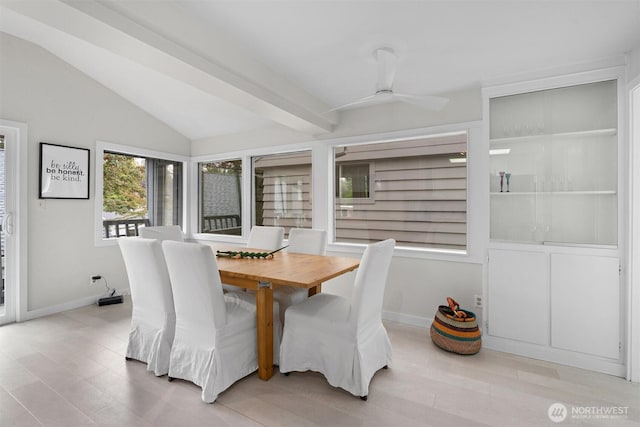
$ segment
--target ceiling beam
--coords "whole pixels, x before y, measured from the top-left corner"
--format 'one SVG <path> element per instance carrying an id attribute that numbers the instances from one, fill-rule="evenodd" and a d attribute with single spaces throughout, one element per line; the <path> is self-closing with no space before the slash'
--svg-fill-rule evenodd
<path id="1" fill-rule="evenodd" d="M 240 70 L 236 71 L 223 62 L 216 60 L 209 51 L 205 56 L 154 31 L 104 4 L 90 0 L 74 1 L 49 0 L 45 1 L 2 1 L 2 5 L 16 12 L 144 66 L 250 111 L 260 116 L 298 131 L 313 135 L 330 132 L 337 121 L 337 114 L 325 113 L 331 108 L 302 90 L 290 84 L 282 85 L 282 78 L 247 56 L 243 58 L 241 49 L 234 49 L 234 54 L 242 59 L 236 64 L 251 64 L 255 67 L 262 67 L 261 71 L 250 76 Z M 171 14 L 174 19 L 179 15 L 180 10 L 172 10 Z M 176 7 L 166 2 L 157 2 L 166 7 Z"/>

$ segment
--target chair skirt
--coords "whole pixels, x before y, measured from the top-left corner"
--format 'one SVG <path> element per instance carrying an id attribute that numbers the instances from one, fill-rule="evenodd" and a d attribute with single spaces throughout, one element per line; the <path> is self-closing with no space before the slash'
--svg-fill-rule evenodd
<path id="1" fill-rule="evenodd" d="M 279 365 L 279 360 L 282 331 L 282 322 L 281 311 L 279 308 L 279 304 L 274 297 L 273 306 L 273 362 L 275 365 Z M 256 298 L 256 294 L 254 291 L 248 292 L 238 291 L 238 287 L 235 287 L 237 291 L 225 293 L 225 299 L 228 301 L 233 301 L 237 304 L 241 305 L 244 308 L 253 312 L 255 317 L 256 309 L 255 302 Z"/>
<path id="2" fill-rule="evenodd" d="M 157 377 L 168 373 L 171 348 L 174 339 L 175 313 L 167 314 L 162 328 L 152 326 L 146 319 L 145 314 L 137 312 L 135 308 L 132 317 L 131 325 L 126 353 L 127 358 L 138 360 L 147 364 L 147 370 L 154 373 Z"/>
<path id="3" fill-rule="evenodd" d="M 228 322 L 226 327 L 218 329 L 203 327 L 198 329 L 192 325 L 181 325 L 179 319 L 176 325 L 176 334 L 171 351 L 169 377 L 190 381 L 202 388 L 202 401 L 212 403 L 217 399 L 218 395 L 229 387 L 235 382 L 257 370 L 256 316 L 254 311 L 248 310 L 236 301 L 225 298 Z"/>
<path id="4" fill-rule="evenodd" d="M 367 396 L 371 379 L 378 370 L 389 364 L 391 357 L 391 345 L 386 331 L 381 322 L 370 326 L 365 330 L 356 332 L 348 321 L 349 302 L 342 297 L 325 294 L 319 294 L 287 309 L 280 358 L 280 371 L 284 373 L 295 371 L 305 371 L 309 370 L 322 373 L 332 386 L 341 388 L 356 396 Z"/>

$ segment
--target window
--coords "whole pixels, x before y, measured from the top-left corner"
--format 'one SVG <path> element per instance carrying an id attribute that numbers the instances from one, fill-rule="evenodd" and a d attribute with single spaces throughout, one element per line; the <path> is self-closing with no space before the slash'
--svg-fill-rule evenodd
<path id="1" fill-rule="evenodd" d="M 199 233 L 234 235 L 241 235 L 242 203 L 242 162 L 239 158 L 235 160 L 218 161 L 198 163 L 199 177 L 199 192 L 200 196 L 199 207 Z"/>
<path id="2" fill-rule="evenodd" d="M 466 166 L 467 134 L 463 133 L 368 144 L 334 147 L 335 242 L 368 243 L 389 238 L 395 238 L 398 246 L 458 250 L 466 251 L 467 245 L 467 170 Z"/>
<path id="3" fill-rule="evenodd" d="M 285 228 L 286 237 L 290 228 L 312 228 L 312 220 L 311 204 L 312 198 L 312 164 L 311 152 L 307 151 L 253 157 L 253 212 L 255 225 L 276 226 L 281 226 Z"/>
<path id="4" fill-rule="evenodd" d="M 136 236 L 141 226 L 182 225 L 183 162 L 121 153 L 113 151 L 104 151 L 102 169 L 103 174 L 102 191 L 102 238 L 108 239 L 124 236 Z"/>
<path id="5" fill-rule="evenodd" d="M 370 163 L 364 163 L 344 164 L 336 162 L 336 197 L 345 201 L 351 199 L 369 199 L 371 194 L 370 181 L 370 169 L 372 169 Z"/>

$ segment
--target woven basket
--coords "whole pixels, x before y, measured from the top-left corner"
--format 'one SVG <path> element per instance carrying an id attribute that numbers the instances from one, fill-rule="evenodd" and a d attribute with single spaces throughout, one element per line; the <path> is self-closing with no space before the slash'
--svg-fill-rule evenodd
<path id="1" fill-rule="evenodd" d="M 449 306 L 441 305 L 438 309 L 430 330 L 431 338 L 435 345 L 447 351 L 459 354 L 469 355 L 479 353 L 481 346 L 481 333 L 477 324 L 475 314 L 469 311 L 459 309 L 459 305 L 452 299 L 448 297 Z"/>

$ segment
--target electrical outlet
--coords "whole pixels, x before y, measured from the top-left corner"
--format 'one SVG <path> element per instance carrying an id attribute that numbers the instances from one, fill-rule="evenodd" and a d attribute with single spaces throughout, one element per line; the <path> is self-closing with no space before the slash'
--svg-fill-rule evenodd
<path id="1" fill-rule="evenodd" d="M 481 295 L 474 295 L 474 304 L 476 308 L 482 308 L 483 306 L 483 299 Z"/>

